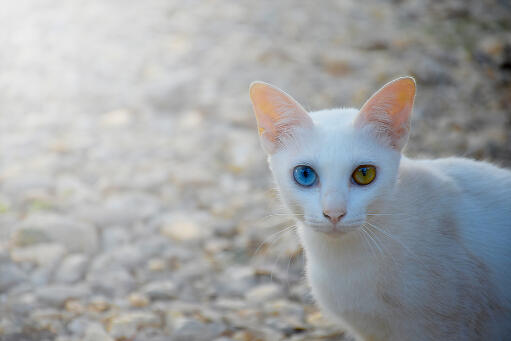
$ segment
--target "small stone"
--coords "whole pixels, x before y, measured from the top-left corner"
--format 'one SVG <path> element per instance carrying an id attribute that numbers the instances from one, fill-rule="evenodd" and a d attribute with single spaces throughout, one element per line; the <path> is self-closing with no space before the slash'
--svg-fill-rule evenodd
<path id="1" fill-rule="evenodd" d="M 26 228 L 16 231 L 11 238 L 11 243 L 18 247 L 23 247 L 30 246 L 35 244 L 51 242 L 51 238 L 43 231 L 36 229 Z"/>
<path id="2" fill-rule="evenodd" d="M 130 303 L 133 307 L 143 307 L 147 306 L 150 302 L 149 298 L 147 295 L 138 293 L 133 293 L 129 295 L 128 299 Z"/>
<path id="3" fill-rule="evenodd" d="M 488 36 L 480 39 L 478 43 L 478 47 L 481 51 L 494 58 L 497 62 L 501 62 L 505 45 L 503 41 L 497 37 L 493 36 Z"/>
<path id="4" fill-rule="evenodd" d="M 110 308 L 110 304 L 105 298 L 101 297 L 95 297 L 90 301 L 88 306 L 88 310 L 94 312 L 102 312 L 106 311 Z"/>
<path id="5" fill-rule="evenodd" d="M 264 305 L 264 311 L 274 316 L 278 316 L 293 317 L 300 320 L 304 318 L 305 314 L 302 305 L 282 299 L 268 302 Z"/>
<path id="6" fill-rule="evenodd" d="M 30 275 L 30 283 L 36 287 L 43 287 L 50 283 L 52 274 L 54 272 L 56 263 L 51 265 L 52 266 L 39 267 L 34 269 Z"/>
<path id="7" fill-rule="evenodd" d="M 108 127 L 113 127 L 124 126 L 130 123 L 131 119 L 131 114 L 128 110 L 124 109 L 118 109 L 106 113 L 102 115 L 101 120 L 101 124 Z"/>
<path id="8" fill-rule="evenodd" d="M 177 287 L 175 283 L 167 280 L 168 281 L 160 281 L 152 282 L 143 287 L 142 291 L 152 300 L 166 300 L 176 298 L 178 293 Z"/>
<path id="9" fill-rule="evenodd" d="M 73 300 L 73 299 L 65 302 L 65 307 L 66 311 L 77 314 L 81 314 L 85 312 L 85 308 L 83 304 L 78 300 Z"/>
<path id="10" fill-rule="evenodd" d="M 66 247 L 69 251 L 76 252 L 94 252 L 98 247 L 99 242 L 97 234 L 93 225 L 83 223 L 67 217 L 63 217 L 52 214 L 33 214 L 22 222 L 13 236 L 12 241 L 15 245 L 26 245 L 42 243 L 50 241 L 61 244 Z"/>
<path id="11" fill-rule="evenodd" d="M 344 76 L 351 72 L 352 68 L 346 60 L 338 59 L 334 59 L 330 57 L 325 56 L 321 61 L 321 65 L 324 71 L 329 74 L 335 77 L 339 77 Z"/>
<path id="12" fill-rule="evenodd" d="M 114 248 L 119 246 L 126 245 L 129 241 L 129 236 L 128 232 L 126 228 L 118 227 L 108 227 L 110 228 L 105 228 L 102 234 L 102 245 L 104 250 L 110 250 Z"/>
<path id="13" fill-rule="evenodd" d="M 245 341 L 260 340 L 264 340 L 260 334 L 260 333 L 255 332 L 250 330 L 243 330 L 236 332 L 232 337 L 234 340 L 239 341 Z"/>
<path id="14" fill-rule="evenodd" d="M 87 327 L 83 341 L 113 341 L 115 340 L 111 337 L 110 337 L 101 324 L 97 323 L 92 323 Z"/>
<path id="15" fill-rule="evenodd" d="M 161 232 L 164 235 L 176 241 L 193 241 L 199 239 L 202 235 L 201 231 L 199 227 L 195 222 L 181 218 L 169 224 L 162 227 Z"/>
<path id="16" fill-rule="evenodd" d="M 59 334 L 64 329 L 63 320 L 64 316 L 63 313 L 56 309 L 52 308 L 34 308 L 34 306 L 30 312 L 29 317 L 32 322 L 32 326 L 36 328 L 36 329 L 53 331 Z M 41 340 L 45 340 L 42 337 Z"/>
<path id="17" fill-rule="evenodd" d="M 234 295 L 243 295 L 251 288 L 256 284 L 254 273 L 254 269 L 250 267 L 246 266 L 232 266 L 227 268 L 223 276 L 220 277 L 218 287 L 220 294 L 227 297 L 231 297 Z"/>
<path id="18" fill-rule="evenodd" d="M 231 243 L 229 240 L 217 238 L 218 239 L 213 239 L 206 242 L 204 249 L 209 253 L 214 255 L 224 251 L 230 248 L 231 247 Z"/>
<path id="19" fill-rule="evenodd" d="M 0 320 L 0 339 L 2 339 L 2 335 L 3 336 L 11 334 L 20 333 L 21 331 L 21 327 L 20 325 L 15 323 L 10 319 L 6 317 L 2 317 Z"/>
<path id="20" fill-rule="evenodd" d="M 142 328 L 151 327 L 161 327 L 161 322 L 160 318 L 156 315 L 152 313 L 148 312 L 132 312 L 130 313 L 125 313 L 113 318 L 110 324 L 109 331 L 110 335 L 116 339 L 129 338 L 133 338 L 136 334 L 138 329 Z"/>
<path id="21" fill-rule="evenodd" d="M 160 207 L 160 203 L 158 199 L 152 195 L 139 193 L 129 193 L 122 195 L 114 195 L 106 200 L 102 205 L 88 208 L 82 208 L 79 215 L 85 220 L 91 221 L 101 227 L 116 226 L 130 226 L 134 223 L 143 219 L 156 215 Z"/>
<path id="22" fill-rule="evenodd" d="M 245 296 L 248 301 L 255 303 L 264 303 L 268 301 L 274 299 L 279 298 L 283 295 L 283 291 L 278 285 L 271 283 L 267 284 L 264 284 L 256 287 L 248 291 Z"/>
<path id="23" fill-rule="evenodd" d="M 306 321 L 307 323 L 321 328 L 322 327 L 327 327 L 331 326 L 331 323 L 324 318 L 320 311 L 316 311 L 312 312 L 306 316 Z"/>
<path id="24" fill-rule="evenodd" d="M 7 263 L 5 264 L 0 264 L 0 294 L 7 290 L 11 287 L 19 283 L 27 280 L 27 275 L 13 263 Z"/>
<path id="25" fill-rule="evenodd" d="M 94 290 L 106 295 L 113 296 L 123 296 L 134 290 L 136 283 L 129 271 L 121 267 L 113 269 L 106 268 L 105 271 L 97 270 L 87 275 L 87 280 L 93 289 Z"/>
<path id="26" fill-rule="evenodd" d="M 172 336 L 172 340 L 179 341 L 209 341 L 214 339 L 224 333 L 226 329 L 225 325 L 218 323 L 203 323 L 199 321 L 187 318 L 178 318 L 171 321 L 171 325 L 167 327 L 173 330 Z"/>
<path id="27" fill-rule="evenodd" d="M 90 292 L 87 286 L 79 285 L 73 286 L 61 285 L 55 285 L 51 286 L 45 287 L 36 290 L 36 294 L 39 299 L 40 300 L 50 305 L 57 306 L 63 306 L 66 301 L 72 299 L 78 299 L 86 297 Z"/>
<path id="28" fill-rule="evenodd" d="M 243 309 L 247 307 L 247 305 L 246 301 L 241 299 L 227 298 L 220 298 L 216 300 L 215 305 L 217 307 L 220 309 L 228 310 L 232 310 L 234 311 Z"/>
<path id="29" fill-rule="evenodd" d="M 88 262 L 88 260 L 86 256 L 82 254 L 73 254 L 65 258 L 59 268 L 55 276 L 55 280 L 59 282 L 68 283 L 74 283 L 83 278 Z"/>
<path id="30" fill-rule="evenodd" d="M 161 271 L 165 269 L 166 265 L 165 261 L 163 259 L 157 258 L 153 258 L 148 261 L 147 266 L 150 271 Z"/>
<path id="31" fill-rule="evenodd" d="M 49 265 L 54 263 L 58 260 L 60 260 L 65 253 L 65 249 L 63 245 L 52 243 L 44 244 L 39 244 L 23 248 L 16 248 L 11 250 L 11 258 L 16 262 L 29 262 L 41 266 Z"/>
<path id="32" fill-rule="evenodd" d="M 70 322 L 68 323 L 66 327 L 68 331 L 75 335 L 83 335 L 85 332 L 87 328 L 90 323 L 87 317 L 82 316 L 78 316 L 80 317 L 75 318 Z"/>

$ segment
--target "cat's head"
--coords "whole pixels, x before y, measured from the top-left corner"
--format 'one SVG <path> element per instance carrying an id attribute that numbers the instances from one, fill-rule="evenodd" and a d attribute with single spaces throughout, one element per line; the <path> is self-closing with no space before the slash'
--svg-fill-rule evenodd
<path id="1" fill-rule="evenodd" d="M 415 83 L 412 77 L 403 77 L 395 80 L 385 85 L 368 100 L 361 109 L 334 109 L 307 113 L 302 106 L 286 93 L 266 83 L 254 82 L 250 88 L 250 95 L 257 120 L 261 144 L 269 156 L 269 163 L 284 202 L 297 218 L 314 230 L 338 235 L 359 228 L 366 220 L 368 214 L 378 214 L 395 183 L 401 156 L 401 151 L 408 139 L 411 115 L 415 93 Z"/>

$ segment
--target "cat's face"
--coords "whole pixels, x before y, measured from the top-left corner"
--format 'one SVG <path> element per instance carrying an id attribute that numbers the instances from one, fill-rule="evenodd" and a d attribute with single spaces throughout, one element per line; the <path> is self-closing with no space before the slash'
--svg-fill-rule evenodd
<path id="1" fill-rule="evenodd" d="M 377 140 L 360 129 L 354 128 L 351 123 L 357 111 L 348 109 L 312 113 L 314 127 L 297 131 L 293 141 L 289 141 L 287 145 L 269 156 L 270 167 L 273 172 L 280 191 L 281 197 L 286 205 L 297 218 L 313 229 L 324 232 L 346 232 L 357 228 L 365 222 L 367 213 L 375 214 L 380 200 L 384 200 L 395 181 L 401 153 L 393 149 L 380 144 Z"/>
<path id="2" fill-rule="evenodd" d="M 285 93 L 264 83 L 255 83 L 251 88 L 251 96 L 258 121 L 262 145 L 269 155 L 269 162 L 285 204 L 297 218 L 316 231 L 337 235 L 355 230 L 365 223 L 368 214 L 378 214 L 378 209 L 395 183 L 401 155 L 400 151 L 408 138 L 409 120 L 416 86 L 411 78 L 401 78 L 386 85 L 369 100 L 360 111 L 353 109 L 337 109 L 306 113 L 300 105 Z"/>

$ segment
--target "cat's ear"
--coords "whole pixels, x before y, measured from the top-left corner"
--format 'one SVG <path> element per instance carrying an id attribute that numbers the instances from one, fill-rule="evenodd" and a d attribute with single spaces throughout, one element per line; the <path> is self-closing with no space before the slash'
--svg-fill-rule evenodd
<path id="1" fill-rule="evenodd" d="M 375 93 L 362 107 L 355 121 L 355 126 L 361 128 L 363 127 L 368 129 L 379 138 L 390 145 L 393 149 L 400 150 L 405 146 L 408 139 L 410 127 L 410 123 L 416 88 L 414 79 L 410 77 L 402 77 L 388 83 Z"/>
<path id="2" fill-rule="evenodd" d="M 262 145 L 267 153 L 272 154 L 278 150 L 282 145 L 283 139 L 292 135 L 297 127 L 308 128 L 313 126 L 312 120 L 303 107 L 290 96 L 281 90 L 271 85 L 261 82 L 253 82 L 250 87 L 250 96 L 257 121 L 259 133 Z"/>

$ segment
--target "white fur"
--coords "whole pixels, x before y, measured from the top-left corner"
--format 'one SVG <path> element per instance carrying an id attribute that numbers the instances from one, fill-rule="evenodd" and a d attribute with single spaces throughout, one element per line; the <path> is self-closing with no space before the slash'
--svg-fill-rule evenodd
<path id="1" fill-rule="evenodd" d="M 373 137 L 368 129 L 354 127 L 357 109 L 336 109 L 310 113 L 314 127 L 297 129 L 277 152 L 269 156 L 269 163 L 286 205 L 299 221 L 299 235 L 304 247 L 307 261 L 306 272 L 316 301 L 323 310 L 359 338 L 365 340 L 502 340 L 511 338 L 511 172 L 486 163 L 459 158 L 432 160 L 412 160 Z M 292 175 L 293 167 L 302 164 L 310 165 L 318 172 L 319 184 L 309 188 L 297 186 Z M 357 165 L 370 164 L 377 167 L 376 180 L 367 186 L 356 185 L 351 180 L 351 175 Z M 346 207 L 346 215 L 335 228 L 322 214 L 324 201 Z"/>

